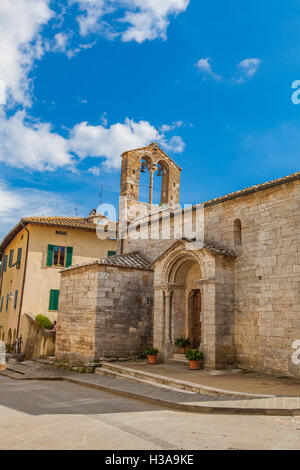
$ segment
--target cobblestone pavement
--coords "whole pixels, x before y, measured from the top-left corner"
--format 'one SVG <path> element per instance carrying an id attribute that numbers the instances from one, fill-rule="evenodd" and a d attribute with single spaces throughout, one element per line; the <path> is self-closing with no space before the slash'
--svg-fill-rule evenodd
<path id="1" fill-rule="evenodd" d="M 168 450 L 177 449 L 300 449 L 300 417 L 247 416 L 195 414 L 171 410 L 65 382 L 41 381 L 16 381 L 0 376 L 0 449 L 126 449 L 164 449 Z"/>

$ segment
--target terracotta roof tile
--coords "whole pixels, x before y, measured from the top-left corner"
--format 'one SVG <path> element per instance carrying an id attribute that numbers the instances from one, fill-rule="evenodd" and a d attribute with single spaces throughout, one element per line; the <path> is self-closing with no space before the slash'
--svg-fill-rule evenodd
<path id="1" fill-rule="evenodd" d="M 150 270 L 150 262 L 143 257 L 138 251 L 133 253 L 129 253 L 124 255 L 115 255 L 104 259 L 96 260 L 89 262 L 68 267 L 60 271 L 64 272 L 79 268 L 84 267 L 95 265 L 100 265 L 121 267 L 137 269 Z"/>
<path id="2" fill-rule="evenodd" d="M 26 218 L 21 218 L 22 222 L 26 223 L 30 223 L 44 225 L 50 225 L 68 227 L 85 229 L 96 231 L 96 225 L 90 222 L 86 219 L 81 217 L 28 217 Z"/>
<path id="3" fill-rule="evenodd" d="M 85 230 L 88 231 L 96 231 L 96 225 L 90 222 L 86 219 L 81 217 L 25 217 L 27 218 L 22 218 L 20 222 L 14 227 L 11 230 L 4 238 L 0 244 L 0 261 L 4 251 L 9 244 L 20 231 L 28 224 L 45 225 L 56 227 L 72 228 Z"/>

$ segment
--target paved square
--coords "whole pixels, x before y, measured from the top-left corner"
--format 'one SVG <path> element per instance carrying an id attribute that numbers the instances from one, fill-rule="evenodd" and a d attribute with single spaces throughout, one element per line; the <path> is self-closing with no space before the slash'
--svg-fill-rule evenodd
<path id="1" fill-rule="evenodd" d="M 300 449 L 300 418 L 280 417 L 205 415 L 168 410 L 152 405 L 64 382 L 40 381 L 16 381 L 0 376 L 0 449 L 129 449 L 251 449 Z"/>

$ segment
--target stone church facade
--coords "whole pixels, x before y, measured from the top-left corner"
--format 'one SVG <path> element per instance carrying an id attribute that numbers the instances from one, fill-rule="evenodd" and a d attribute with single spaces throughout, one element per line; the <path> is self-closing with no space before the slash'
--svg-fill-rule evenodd
<path id="1" fill-rule="evenodd" d="M 121 358 L 134 357 L 152 344 L 159 349 L 162 360 L 171 357 L 176 351 L 174 344 L 179 335 L 189 337 L 194 348 L 202 348 L 205 357 L 204 366 L 212 369 L 237 367 L 295 375 L 300 375 L 300 367 L 293 358 L 293 345 L 300 337 L 300 172 L 295 174 L 249 188 L 182 210 L 178 207 L 181 168 L 154 143 L 148 147 L 124 153 L 122 158 L 120 210 L 118 236 L 118 252 L 116 256 L 65 269 L 61 274 L 61 290 L 56 351 L 56 359 L 83 363 L 96 362 L 104 358 Z M 149 199 L 145 204 L 139 201 L 140 171 L 149 171 Z M 161 176 L 161 205 L 153 206 L 153 184 L 157 175 Z M 201 225 L 196 221 L 199 208 L 201 216 Z"/>

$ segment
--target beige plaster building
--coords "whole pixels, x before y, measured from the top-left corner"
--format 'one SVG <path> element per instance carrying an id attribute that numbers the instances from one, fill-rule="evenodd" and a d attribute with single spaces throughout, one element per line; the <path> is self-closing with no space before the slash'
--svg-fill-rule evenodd
<path id="1" fill-rule="evenodd" d="M 183 212 L 178 206 L 181 168 L 154 143 L 148 147 L 127 152 L 122 157 L 121 186 L 118 251 L 117 256 L 63 269 L 61 280 L 61 299 L 56 353 L 57 359 L 81 362 L 96 362 L 105 357 L 125 357 L 137 355 L 150 343 L 159 349 L 161 359 L 171 357 L 176 352 L 175 339 L 182 335 L 190 338 L 194 348 L 201 348 L 205 354 L 204 364 L 206 368 L 242 367 L 300 376 L 300 367 L 294 359 L 294 342 L 300 339 L 300 172 L 205 202 Z M 139 204 L 139 172 L 149 171 L 149 202 Z M 157 176 L 162 176 L 161 189 L 161 205 L 152 205 L 153 182 Z M 75 324 L 74 336 L 68 333 Z M 145 208 L 153 213 L 145 216 Z M 202 222 L 198 224 L 197 217 L 199 213 Z M 169 232 L 163 229 L 169 225 Z"/>
<path id="2" fill-rule="evenodd" d="M 32 217 L 24 218 L 9 232 L 0 245 L 1 272 L 0 285 L 0 339 L 9 344 L 14 344 L 16 338 L 22 336 L 25 342 L 28 329 L 25 325 L 25 314 L 34 319 L 38 313 L 46 316 L 52 321 L 57 320 L 57 314 L 59 302 L 60 270 L 73 264 L 88 262 L 96 256 L 102 257 L 115 254 L 116 246 L 116 240 L 99 240 L 96 234 L 95 215 L 93 211 L 87 219 L 76 217 Z"/>

